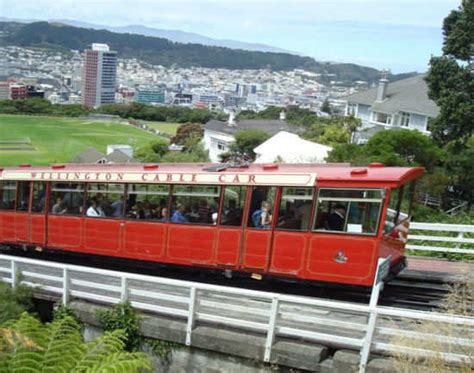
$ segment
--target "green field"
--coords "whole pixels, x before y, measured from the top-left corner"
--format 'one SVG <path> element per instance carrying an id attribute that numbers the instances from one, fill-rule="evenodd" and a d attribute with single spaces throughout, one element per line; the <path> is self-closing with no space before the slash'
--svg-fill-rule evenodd
<path id="1" fill-rule="evenodd" d="M 152 128 L 159 130 L 161 133 L 166 134 L 171 136 L 175 136 L 176 134 L 177 128 L 182 124 L 176 123 L 160 122 L 146 121 L 145 123 Z"/>
<path id="2" fill-rule="evenodd" d="M 135 147 L 155 139 L 157 136 L 127 125 L 109 122 L 88 121 L 79 119 L 35 116 L 0 115 L 0 166 L 9 166 L 27 163 L 34 165 L 46 165 L 52 163 L 69 161 L 88 147 L 93 147 L 104 154 L 108 144 L 128 144 Z M 34 148 L 34 150 L 4 150 L 13 147 L 20 147 Z M 21 143 L 12 145 L 13 141 Z"/>

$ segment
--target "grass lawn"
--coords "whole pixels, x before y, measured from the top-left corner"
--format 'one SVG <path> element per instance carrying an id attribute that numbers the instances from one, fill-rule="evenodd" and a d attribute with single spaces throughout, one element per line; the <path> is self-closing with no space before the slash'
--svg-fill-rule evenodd
<path id="1" fill-rule="evenodd" d="M 146 121 L 146 124 L 153 128 L 158 130 L 162 133 L 167 134 L 171 136 L 175 136 L 176 134 L 177 128 L 182 124 L 178 123 L 158 122 L 150 121 Z"/>
<path id="2" fill-rule="evenodd" d="M 69 118 L 33 116 L 0 115 L 0 166 L 7 166 L 18 165 L 22 163 L 29 163 L 33 165 L 46 165 L 52 163 L 69 161 L 88 147 L 94 147 L 99 151 L 105 153 L 108 144 L 128 144 L 134 146 L 140 145 L 153 140 L 156 136 L 131 126 L 110 122 L 95 122 Z M 7 148 L 15 147 L 17 145 L 1 143 L 11 141 L 23 141 L 30 140 L 30 144 L 19 144 L 17 148 L 29 147 L 35 150 L 1 150 Z"/>

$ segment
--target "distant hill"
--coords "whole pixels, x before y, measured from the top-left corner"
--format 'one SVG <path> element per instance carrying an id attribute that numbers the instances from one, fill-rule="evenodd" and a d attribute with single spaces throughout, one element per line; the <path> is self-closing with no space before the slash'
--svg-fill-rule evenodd
<path id="1" fill-rule="evenodd" d="M 269 68 L 275 70 L 291 70 L 297 68 L 304 69 L 318 73 L 335 74 L 334 80 L 349 82 L 364 80 L 370 82 L 378 81 L 380 75 L 379 70 L 354 64 L 326 63 L 319 62 L 310 57 L 299 56 L 288 53 L 263 52 L 195 44 L 173 42 L 167 39 L 128 33 L 117 33 L 105 30 L 86 29 L 58 23 L 38 22 L 26 24 L 11 22 L 0 22 L 0 45 L 16 45 L 26 47 L 61 48 L 69 50 L 84 50 L 93 43 L 105 43 L 118 52 L 120 57 L 127 58 L 136 58 L 155 65 L 187 67 L 196 66 L 212 68 L 243 69 L 260 69 Z M 397 74 L 389 77 L 391 81 L 398 80 Z"/>

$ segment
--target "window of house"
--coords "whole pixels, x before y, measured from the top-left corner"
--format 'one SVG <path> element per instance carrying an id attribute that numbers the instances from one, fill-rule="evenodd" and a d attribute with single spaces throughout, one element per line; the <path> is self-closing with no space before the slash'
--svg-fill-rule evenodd
<path id="1" fill-rule="evenodd" d="M 355 116 L 357 112 L 357 104 L 353 103 L 349 103 L 347 109 L 347 115 L 351 115 Z"/>
<path id="2" fill-rule="evenodd" d="M 374 116 L 375 122 L 381 123 L 383 124 L 390 125 L 391 123 L 391 115 L 379 112 L 374 112 L 373 114 Z"/>
<path id="3" fill-rule="evenodd" d="M 410 121 L 410 113 L 405 112 L 401 112 L 400 115 L 400 126 L 405 127 L 409 127 Z"/>
<path id="4" fill-rule="evenodd" d="M 170 186 L 168 185 L 144 184 L 129 184 L 128 187 L 126 217 L 132 219 L 141 219 L 163 221 L 168 221 L 169 219 L 168 205 Z"/>
<path id="5" fill-rule="evenodd" d="M 45 209 L 46 186 L 46 182 L 33 182 L 33 191 L 32 206 L 31 211 L 33 212 L 40 213 L 44 213 Z"/>
<path id="6" fill-rule="evenodd" d="M 385 190 L 381 189 L 334 189 L 326 188 L 319 191 L 317 212 L 314 225 L 314 229 L 318 231 L 328 231 L 353 234 L 364 234 L 375 235 L 377 232 L 379 217 L 385 194 Z"/>
<path id="7" fill-rule="evenodd" d="M 262 229 L 271 229 L 274 217 L 273 210 L 275 199 L 276 187 L 254 187 L 252 191 L 252 196 L 250 204 L 249 214 L 248 219 L 248 226 L 250 227 Z"/>
<path id="8" fill-rule="evenodd" d="M 245 199 L 247 190 L 247 186 L 226 186 L 224 192 L 224 203 L 222 211 L 222 215 L 220 221 L 220 225 L 231 226 L 241 226 L 242 222 L 244 206 L 245 206 Z"/>
<path id="9" fill-rule="evenodd" d="M 125 185 L 123 184 L 107 183 L 89 183 L 87 189 L 86 217 L 99 217 L 122 218 L 124 215 L 124 193 Z"/>
<path id="10" fill-rule="evenodd" d="M 16 192 L 16 181 L 0 181 L 0 210 L 12 210 L 15 208 Z"/>
<path id="11" fill-rule="evenodd" d="M 16 207 L 16 211 L 28 211 L 29 204 L 30 186 L 30 182 L 28 181 L 22 181 L 18 182 L 18 190 Z"/>
<path id="12" fill-rule="evenodd" d="M 50 202 L 50 212 L 54 215 L 82 215 L 83 211 L 84 191 L 84 183 L 52 183 L 51 187 Z"/>
<path id="13" fill-rule="evenodd" d="M 282 191 L 279 209 L 277 225 L 277 229 L 283 229 L 304 231 L 308 230 L 311 213 L 313 198 L 313 188 L 306 188 L 284 187 Z"/>
<path id="14" fill-rule="evenodd" d="M 217 220 L 217 216 L 219 209 L 220 186 L 174 185 L 172 195 L 172 206 L 170 218 L 170 222 L 177 223 L 212 224 L 216 224 Z"/>

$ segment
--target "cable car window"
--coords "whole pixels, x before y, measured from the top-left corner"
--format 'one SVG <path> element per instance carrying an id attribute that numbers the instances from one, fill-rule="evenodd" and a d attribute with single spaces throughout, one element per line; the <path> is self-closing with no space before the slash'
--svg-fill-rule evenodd
<path id="1" fill-rule="evenodd" d="M 368 234 L 373 235 L 377 233 L 378 223 L 381 209 L 385 193 L 384 189 L 374 190 L 344 189 L 321 189 L 319 193 L 317 212 L 315 222 L 314 229 L 320 231 L 342 232 L 352 234 Z"/>
<path id="2" fill-rule="evenodd" d="M 87 198 L 86 217 L 98 217 L 121 218 L 124 216 L 124 190 L 125 188 L 124 184 L 102 183 L 88 183 Z"/>
<path id="3" fill-rule="evenodd" d="M 62 183 L 52 183 L 50 198 L 51 214 L 58 215 L 82 215 L 83 211 L 84 191 L 84 183 Z"/>
<path id="4" fill-rule="evenodd" d="M 243 213 L 247 188 L 246 186 L 226 186 L 224 192 L 224 204 L 222 212 L 222 216 L 220 224 L 227 226 L 241 226 L 242 222 Z"/>
<path id="5" fill-rule="evenodd" d="M 37 213 L 44 213 L 45 209 L 46 186 L 46 182 L 33 182 L 33 193 L 32 206 L 31 211 Z"/>
<path id="6" fill-rule="evenodd" d="M 279 208 L 277 227 L 279 229 L 283 229 L 303 231 L 308 230 L 311 213 L 313 198 L 313 188 L 305 188 L 283 187 Z"/>
<path id="7" fill-rule="evenodd" d="M 392 229 L 400 224 L 409 217 L 415 184 L 413 183 L 404 185 L 399 188 L 393 188 L 390 195 L 389 204 L 386 215 L 385 219 L 384 230 L 384 234 L 389 233 Z"/>
<path id="8" fill-rule="evenodd" d="M 133 219 L 144 219 L 151 220 L 168 221 L 169 217 L 168 210 L 168 202 L 170 187 L 169 185 L 143 184 L 129 184 L 126 208 L 126 218 Z"/>
<path id="9" fill-rule="evenodd" d="M 16 211 L 28 211 L 29 202 L 30 188 L 30 182 L 28 181 L 21 181 L 16 185 L 18 185 L 16 209 Z"/>
<path id="10" fill-rule="evenodd" d="M 0 181 L 0 210 L 12 210 L 15 208 L 16 192 L 16 181 Z"/>
<path id="11" fill-rule="evenodd" d="M 257 228 L 262 229 L 270 229 L 274 218 L 273 213 L 273 208 L 275 197 L 276 187 L 262 187 L 254 187 L 252 191 L 252 197 L 249 211 L 248 224 L 249 227 Z"/>
<path id="12" fill-rule="evenodd" d="M 172 205 L 170 221 L 176 223 L 211 224 L 216 224 L 219 208 L 220 186 L 200 186 L 176 185 L 173 186 Z"/>

